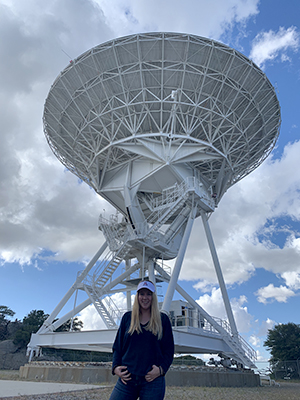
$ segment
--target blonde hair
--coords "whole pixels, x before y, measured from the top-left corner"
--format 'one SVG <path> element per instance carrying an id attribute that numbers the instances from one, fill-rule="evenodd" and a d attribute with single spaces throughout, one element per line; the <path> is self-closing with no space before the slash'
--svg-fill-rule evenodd
<path id="1" fill-rule="evenodd" d="M 148 323 L 144 329 L 149 330 L 152 334 L 157 335 L 159 341 L 162 337 L 162 327 L 160 311 L 159 310 L 157 297 L 156 293 L 152 293 L 152 299 L 150 313 L 150 319 Z M 140 308 L 138 298 L 138 291 L 137 293 L 134 302 L 132 310 L 130 327 L 128 331 L 131 335 L 135 332 L 140 333 L 142 332 L 140 321 Z"/>

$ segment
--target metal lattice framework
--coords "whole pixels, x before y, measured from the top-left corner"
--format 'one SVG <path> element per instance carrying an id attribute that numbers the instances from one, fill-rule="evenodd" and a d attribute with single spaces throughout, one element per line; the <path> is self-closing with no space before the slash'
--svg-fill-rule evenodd
<path id="1" fill-rule="evenodd" d="M 202 179 L 208 185 L 217 185 L 219 197 L 233 184 L 255 169 L 268 155 L 274 145 L 278 135 L 280 123 L 280 110 L 275 91 L 263 72 L 251 61 L 235 50 L 215 41 L 198 36 L 168 33 L 150 33 L 129 36 L 111 41 L 93 48 L 71 62 L 55 81 L 46 100 L 44 118 L 46 137 L 54 153 L 67 168 L 99 192 L 105 173 L 121 167 L 129 161 L 144 156 L 173 164 L 187 162 L 200 173 Z"/>

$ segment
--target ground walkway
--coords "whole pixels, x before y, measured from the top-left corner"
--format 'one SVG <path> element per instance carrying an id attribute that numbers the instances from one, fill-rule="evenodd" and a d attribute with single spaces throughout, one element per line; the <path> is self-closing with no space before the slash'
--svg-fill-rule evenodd
<path id="1" fill-rule="evenodd" d="M 0 380 L 0 398 L 7 397 L 11 397 L 15 396 L 26 395 L 43 394 L 65 392 L 79 390 L 83 390 L 99 388 L 99 385 L 79 384 L 62 383 L 44 382 L 31 382 L 27 381 L 5 380 Z"/>

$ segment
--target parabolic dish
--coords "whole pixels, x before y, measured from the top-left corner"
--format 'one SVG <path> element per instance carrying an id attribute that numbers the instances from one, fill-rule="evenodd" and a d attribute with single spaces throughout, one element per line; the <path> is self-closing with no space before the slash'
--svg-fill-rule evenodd
<path id="1" fill-rule="evenodd" d="M 105 174 L 112 174 L 131 161 L 143 158 L 158 160 L 167 165 L 186 164 L 195 171 L 207 188 L 214 187 L 220 198 L 229 187 L 259 166 L 273 148 L 279 133 L 280 121 L 280 108 L 275 91 L 264 73 L 249 59 L 237 51 L 219 42 L 194 35 L 175 33 L 147 33 L 132 35 L 116 39 L 92 48 L 71 62 L 61 73 L 53 84 L 46 100 L 44 112 L 44 130 L 49 144 L 58 159 L 72 172 L 101 194 L 101 187 Z"/>

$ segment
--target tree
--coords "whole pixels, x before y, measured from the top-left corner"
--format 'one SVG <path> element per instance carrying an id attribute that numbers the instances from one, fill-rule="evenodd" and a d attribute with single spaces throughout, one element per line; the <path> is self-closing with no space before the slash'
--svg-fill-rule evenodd
<path id="1" fill-rule="evenodd" d="M 19 346 L 20 348 L 24 347 L 29 343 L 30 339 L 32 333 L 36 333 L 41 326 L 48 317 L 49 315 L 44 313 L 44 311 L 40 310 L 32 310 L 28 315 L 23 318 L 22 324 L 22 328 L 17 331 L 15 337 L 13 341 L 15 345 Z"/>
<path id="2" fill-rule="evenodd" d="M 299 379 L 300 375 L 299 363 L 298 359 L 300 358 L 300 325 L 292 323 L 285 324 L 281 324 L 277 325 L 272 329 L 268 331 L 267 339 L 263 344 L 270 350 L 271 356 L 270 363 L 272 371 L 272 376 L 276 379 Z"/>
<path id="3" fill-rule="evenodd" d="M 270 361 L 278 361 L 297 360 L 300 356 L 300 325 L 293 323 L 289 323 L 285 324 L 280 324 L 269 330 L 266 341 L 264 342 L 264 346 L 267 347 L 270 352 L 272 357 L 271 357 Z"/>
<path id="4" fill-rule="evenodd" d="M 205 362 L 201 359 L 191 355 L 183 355 L 181 356 L 175 357 L 173 361 L 173 364 L 180 365 L 182 364 L 187 365 L 196 365 L 201 366 L 205 365 Z"/>
<path id="5" fill-rule="evenodd" d="M 11 310 L 11 309 L 6 306 L 1 305 L 0 308 L 0 321 L 2 318 L 6 318 L 7 316 L 11 317 L 14 316 L 15 312 Z"/>
<path id="6" fill-rule="evenodd" d="M 71 318 L 55 330 L 57 331 L 55 332 L 63 332 L 72 330 L 73 331 L 80 331 L 83 326 L 83 322 L 76 317 L 74 318 L 73 319 L 73 324 Z M 72 324 L 72 328 L 71 330 L 71 326 Z M 55 319 L 54 323 L 56 321 Z"/>
<path id="7" fill-rule="evenodd" d="M 0 340 L 6 340 L 8 337 L 8 326 L 10 323 L 10 321 L 6 318 L 9 317 L 13 317 L 15 313 L 15 312 L 6 306 L 1 305 L 0 308 Z"/>
<path id="8" fill-rule="evenodd" d="M 27 331 L 22 328 L 16 332 L 13 342 L 19 349 L 26 347 L 29 342 L 31 333 Z"/>
<path id="9" fill-rule="evenodd" d="M 32 329 L 32 332 L 35 333 L 42 325 L 49 315 L 44 313 L 44 311 L 42 310 L 32 310 L 28 315 L 23 318 L 23 322 L 24 326 L 33 328 Z"/>

